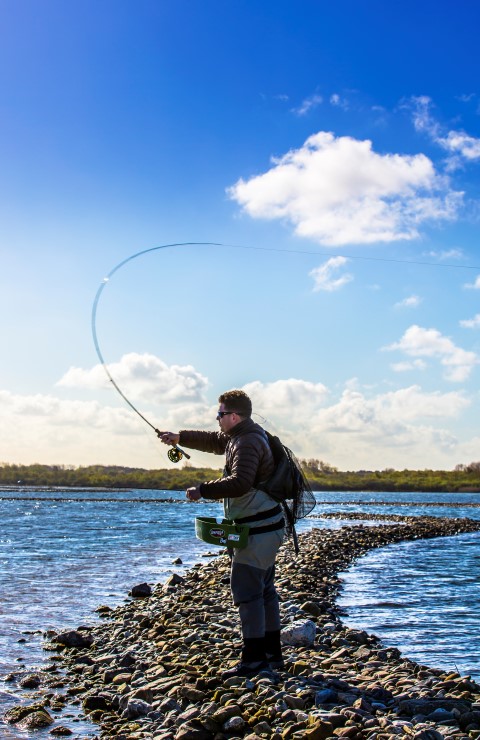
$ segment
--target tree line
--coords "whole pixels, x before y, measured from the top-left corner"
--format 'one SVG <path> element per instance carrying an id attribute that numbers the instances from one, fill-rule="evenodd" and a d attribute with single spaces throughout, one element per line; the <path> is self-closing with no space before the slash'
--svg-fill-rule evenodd
<path id="1" fill-rule="evenodd" d="M 149 469 L 99 465 L 85 466 L 43 465 L 39 464 L 23 465 L 0 463 L 0 485 L 7 486 L 62 488 L 96 488 L 182 490 L 208 480 L 214 480 L 222 476 L 221 469 L 193 467 L 188 463 L 179 468 Z M 422 470 L 402 470 L 387 469 L 380 471 L 340 471 L 327 463 L 314 459 L 300 461 L 312 488 L 316 491 L 373 491 L 480 492 L 480 462 L 457 465 L 454 471 Z"/>

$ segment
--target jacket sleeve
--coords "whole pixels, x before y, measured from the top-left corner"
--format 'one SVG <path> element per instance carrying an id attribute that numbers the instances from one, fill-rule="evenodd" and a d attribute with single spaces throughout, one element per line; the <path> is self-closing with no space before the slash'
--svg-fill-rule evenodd
<path id="1" fill-rule="evenodd" d="M 221 432 L 196 431 L 182 430 L 180 432 L 179 445 L 204 452 L 216 454 L 224 454 L 229 437 Z"/>
<path id="2" fill-rule="evenodd" d="M 202 497 L 218 500 L 224 498 L 236 498 L 245 494 L 253 487 L 257 477 L 257 473 L 262 466 L 263 461 L 266 455 L 271 453 L 260 443 L 258 435 L 248 434 L 233 442 L 229 473 L 220 479 L 203 483 L 199 487 Z"/>

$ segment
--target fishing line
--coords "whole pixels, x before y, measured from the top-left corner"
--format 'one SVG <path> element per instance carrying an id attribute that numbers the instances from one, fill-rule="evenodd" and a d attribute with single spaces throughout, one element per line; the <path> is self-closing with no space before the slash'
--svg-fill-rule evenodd
<path id="1" fill-rule="evenodd" d="M 210 242 L 183 242 L 162 245 L 142 250 L 131 255 L 117 264 L 102 281 L 95 296 L 92 308 L 91 325 L 93 341 L 98 358 L 109 380 L 115 389 L 131 409 L 161 438 L 162 434 L 140 411 L 125 394 L 113 377 L 104 358 L 99 344 L 96 325 L 98 305 L 104 289 L 114 275 L 123 267 L 130 262 L 146 254 L 168 248 L 194 246 L 210 246 L 226 248 L 270 252 L 280 252 L 311 255 L 316 256 L 340 256 L 353 260 L 362 260 L 417 265 L 433 267 L 480 270 L 480 266 L 460 264 L 426 262 L 426 261 L 396 259 L 355 255 L 334 254 L 330 252 L 321 252 L 309 250 L 293 249 L 285 249 L 273 247 L 265 247 L 238 245 Z M 190 455 L 175 445 L 166 453 L 172 462 L 178 462 L 184 457 L 190 460 Z"/>
<path id="2" fill-rule="evenodd" d="M 175 243 L 155 247 L 140 251 L 123 260 L 112 269 L 102 281 L 96 293 L 92 308 L 91 325 L 93 341 L 97 355 L 104 370 L 110 382 L 122 398 L 128 405 L 157 435 L 160 438 L 162 434 L 139 410 L 128 398 L 119 386 L 111 374 L 101 351 L 98 339 L 96 324 L 97 311 L 99 302 L 104 289 L 114 274 L 129 262 L 145 254 L 150 252 L 168 248 L 181 246 L 207 244 L 212 245 L 209 243 Z M 171 462 L 177 463 L 184 457 L 190 460 L 190 455 L 174 444 L 167 454 Z"/>

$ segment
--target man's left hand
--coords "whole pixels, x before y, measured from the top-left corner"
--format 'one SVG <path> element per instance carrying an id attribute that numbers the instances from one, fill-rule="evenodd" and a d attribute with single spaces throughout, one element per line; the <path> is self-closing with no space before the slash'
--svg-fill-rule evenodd
<path id="1" fill-rule="evenodd" d="M 200 490 L 196 487 L 191 487 L 186 490 L 186 498 L 190 501 L 198 501 L 201 497 Z"/>

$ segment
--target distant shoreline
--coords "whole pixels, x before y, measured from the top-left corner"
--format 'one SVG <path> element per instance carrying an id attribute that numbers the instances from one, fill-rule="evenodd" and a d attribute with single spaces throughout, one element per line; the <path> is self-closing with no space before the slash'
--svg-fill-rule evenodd
<path id="1" fill-rule="evenodd" d="M 189 487 L 196 486 L 205 481 L 217 480 L 222 474 L 220 469 L 188 466 L 157 469 L 148 469 L 98 465 L 75 467 L 60 465 L 16 465 L 4 463 L 0 467 L 0 490 L 10 489 L 19 490 L 57 490 L 61 489 L 90 490 L 124 490 L 143 489 L 167 491 L 185 490 Z M 387 468 L 380 471 L 363 470 L 353 471 L 341 471 L 318 460 L 302 461 L 303 470 L 313 491 L 332 491 L 369 492 L 480 493 L 480 463 L 459 466 L 454 470 L 449 471 L 427 470 L 395 470 Z"/>
<path id="2" fill-rule="evenodd" d="M 163 487 L 159 488 L 142 485 L 122 486 L 75 486 L 63 484 L 49 486 L 45 485 L 0 484 L 0 494 L 16 492 L 35 493 L 54 493 L 62 491 L 68 491 L 74 493 L 88 493 L 92 492 L 115 493 L 125 493 L 137 490 L 156 490 L 160 492 L 185 490 L 186 486 L 171 488 Z M 353 493 L 376 493 L 380 492 L 391 493 L 442 493 L 465 494 L 480 494 L 480 484 L 479 486 L 463 487 L 455 489 L 449 488 L 430 488 L 420 487 L 416 488 L 408 487 L 401 488 L 397 487 L 375 487 L 333 486 L 318 488 L 312 486 L 312 490 L 316 493 L 348 492 Z M 389 504 L 404 505 L 404 502 L 386 502 L 376 501 L 374 505 Z M 344 504 L 356 504 L 361 503 L 368 506 L 369 502 L 345 501 Z"/>

